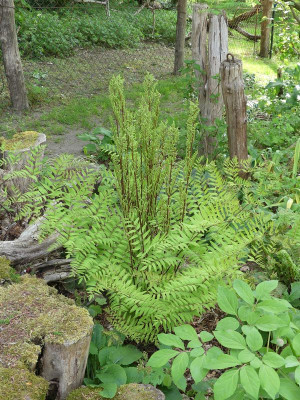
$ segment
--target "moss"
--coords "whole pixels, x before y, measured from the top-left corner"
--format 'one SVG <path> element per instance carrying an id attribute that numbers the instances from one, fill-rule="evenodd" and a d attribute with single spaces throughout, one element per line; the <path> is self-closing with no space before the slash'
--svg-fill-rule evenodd
<path id="1" fill-rule="evenodd" d="M 144 386 L 137 384 L 131 383 L 133 384 L 122 385 L 118 390 L 117 395 L 112 399 L 117 400 L 157 400 L 157 395 L 153 391 L 148 389 Z M 101 390 L 101 388 L 91 388 L 86 387 L 77 389 L 70 394 L 67 398 L 67 400 L 105 400 L 99 393 Z"/>
<path id="2" fill-rule="evenodd" d="M 55 289 L 48 287 L 44 281 L 30 276 L 26 275 L 21 278 L 21 282 L 7 287 L 0 287 L 0 320 L 2 324 L 0 349 L 1 357 L 0 363 L 5 367 L 25 367 L 29 369 L 33 369 L 37 361 L 41 346 L 46 342 L 57 343 L 63 343 L 67 342 L 72 343 L 76 342 L 87 334 L 92 330 L 93 323 L 88 311 L 75 305 L 74 301 L 59 295 Z"/>
<path id="3" fill-rule="evenodd" d="M 0 399 L 11 400 L 45 400 L 48 390 L 48 382 L 44 379 L 33 374 L 26 370 L 20 369 L 0 368 Z"/>
<path id="4" fill-rule="evenodd" d="M 1 143 L 5 151 L 6 150 L 19 150 L 28 148 L 32 146 L 36 143 L 39 133 L 34 131 L 23 131 L 25 132 L 18 133 L 14 135 L 11 139 L 4 139 L 3 137 Z"/>
<path id="5" fill-rule="evenodd" d="M 0 284 L 1 284 L 7 281 L 10 282 L 16 282 L 20 281 L 20 276 L 15 273 L 14 269 L 10 267 L 10 261 L 4 257 L 0 257 Z"/>

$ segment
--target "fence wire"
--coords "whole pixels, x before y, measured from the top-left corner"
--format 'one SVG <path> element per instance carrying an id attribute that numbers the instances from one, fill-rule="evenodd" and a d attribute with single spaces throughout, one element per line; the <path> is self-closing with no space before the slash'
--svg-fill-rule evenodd
<path id="1" fill-rule="evenodd" d="M 94 95 L 107 88 L 110 77 L 114 74 L 122 74 L 127 83 L 141 81 L 147 71 L 159 79 L 172 73 L 174 61 L 174 50 L 176 31 L 176 9 L 156 2 L 149 8 L 140 8 L 137 3 L 120 3 L 116 0 L 110 0 L 109 14 L 106 6 L 98 3 L 81 3 L 68 0 L 15 0 L 15 14 L 18 39 L 29 98 L 32 104 L 39 103 L 45 99 L 59 102 L 69 98 Z M 226 9 L 229 23 L 229 50 L 240 58 L 256 56 L 260 31 L 261 11 L 258 6 L 253 13 L 253 7 L 238 6 L 233 9 Z M 9 104 L 7 89 L 5 85 L 0 98 L 2 105 Z M 190 41 L 186 39 L 186 58 L 191 58 Z M 191 18 L 187 24 L 187 38 L 191 29 Z M 212 9 L 208 12 L 221 12 L 221 9 Z M 192 14 L 192 5 L 187 13 Z"/>

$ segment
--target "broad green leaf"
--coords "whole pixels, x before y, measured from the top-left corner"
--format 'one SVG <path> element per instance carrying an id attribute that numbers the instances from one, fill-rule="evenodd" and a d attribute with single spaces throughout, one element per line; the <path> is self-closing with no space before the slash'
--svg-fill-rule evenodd
<path id="1" fill-rule="evenodd" d="M 99 350 L 105 347 L 107 342 L 106 337 L 103 331 L 105 331 L 104 330 L 103 326 L 98 323 L 97 323 L 94 325 L 92 337 L 92 342 L 95 344 L 98 349 Z"/>
<path id="2" fill-rule="evenodd" d="M 218 379 L 214 385 L 214 396 L 215 400 L 225 400 L 232 396 L 236 390 L 239 378 L 239 370 L 235 369 L 233 369 L 223 373 Z"/>
<path id="3" fill-rule="evenodd" d="M 251 360 L 250 364 L 253 368 L 257 369 L 261 367 L 262 365 L 262 361 L 257 357 L 256 357 L 252 360 Z"/>
<path id="4" fill-rule="evenodd" d="M 217 369 L 224 369 L 236 366 L 241 364 L 241 362 L 236 358 L 230 355 L 224 354 L 222 354 L 215 358 L 216 359 L 212 359 L 206 360 L 206 361 L 204 365 L 205 367 L 212 370 Z"/>
<path id="5" fill-rule="evenodd" d="M 255 297 L 259 300 L 265 299 L 270 297 L 269 295 L 272 291 L 276 289 L 278 285 L 278 281 L 276 280 L 271 280 L 267 281 L 264 281 L 258 284 L 255 291 Z"/>
<path id="6" fill-rule="evenodd" d="M 245 282 L 241 280 L 237 279 L 233 282 L 233 287 L 237 294 L 247 303 L 251 305 L 253 304 L 255 299 L 252 291 L 249 285 Z"/>
<path id="7" fill-rule="evenodd" d="M 201 341 L 197 338 L 198 339 L 194 339 L 192 340 L 188 343 L 187 348 L 197 348 L 202 347 L 202 345 Z"/>
<path id="8" fill-rule="evenodd" d="M 104 367 L 104 368 L 97 372 L 96 377 L 99 379 L 104 383 L 113 383 L 118 385 L 119 386 L 125 384 L 127 380 L 127 377 L 125 371 L 120 365 L 115 364 L 111 364 L 109 365 Z"/>
<path id="9" fill-rule="evenodd" d="M 240 307 L 239 306 L 238 312 L 238 316 L 241 321 L 247 321 L 247 320 L 249 316 L 252 311 L 252 307 L 251 307 L 248 305 L 244 305 Z"/>
<path id="10" fill-rule="evenodd" d="M 288 308 L 285 303 L 280 301 L 279 299 L 273 298 L 272 299 L 261 301 L 263 302 L 258 303 L 257 308 L 270 313 L 279 314 L 288 310 L 289 306 Z"/>
<path id="11" fill-rule="evenodd" d="M 237 319 L 236 319 L 232 317 L 225 317 L 219 321 L 216 327 L 216 330 L 237 330 L 240 325 Z"/>
<path id="12" fill-rule="evenodd" d="M 117 393 L 118 385 L 114 383 L 104 383 L 102 384 L 101 385 L 102 391 L 99 392 L 99 395 L 103 396 L 102 397 L 111 399 L 115 397 L 116 393 Z"/>
<path id="13" fill-rule="evenodd" d="M 110 359 L 112 363 L 120 364 L 121 365 L 129 365 L 139 360 L 142 356 L 142 352 L 132 345 L 126 345 L 124 346 L 120 346 L 114 347 L 112 352 L 110 353 L 109 358 Z"/>
<path id="14" fill-rule="evenodd" d="M 237 315 L 238 301 L 238 299 L 234 291 L 222 286 L 218 286 L 218 294 L 217 299 L 219 307 L 225 312 L 232 315 Z"/>
<path id="15" fill-rule="evenodd" d="M 184 340 L 190 340 L 190 341 L 198 339 L 198 336 L 194 328 L 191 326 L 187 324 L 174 328 L 174 331 L 177 336 Z"/>
<path id="16" fill-rule="evenodd" d="M 168 346 L 172 346 L 184 350 L 184 344 L 182 340 L 177 336 L 172 334 L 166 334 L 162 333 L 157 335 L 158 339 L 160 342 L 161 343 Z"/>
<path id="17" fill-rule="evenodd" d="M 238 359 L 243 363 L 247 363 L 251 361 L 255 358 L 255 354 L 251 352 L 247 349 L 243 350 L 238 354 Z"/>
<path id="18" fill-rule="evenodd" d="M 213 346 L 207 351 L 206 355 L 206 359 L 209 360 L 213 360 L 219 356 L 223 354 L 224 354 L 220 348 L 215 346 Z"/>
<path id="19" fill-rule="evenodd" d="M 280 382 L 279 377 L 275 370 L 272 368 L 266 365 L 262 365 L 259 370 L 259 380 L 260 378 L 261 387 L 270 395 L 272 399 L 275 399 L 275 397 L 279 390 L 280 386 Z"/>
<path id="20" fill-rule="evenodd" d="M 299 361 L 298 360 L 295 356 L 291 355 L 291 356 L 286 357 L 285 362 L 285 367 L 287 368 L 291 368 L 299 365 Z"/>
<path id="21" fill-rule="evenodd" d="M 298 385 L 300 385 L 300 366 L 298 366 L 295 371 L 295 380 Z"/>
<path id="22" fill-rule="evenodd" d="M 241 383 L 246 393 L 248 393 L 248 394 L 256 399 L 258 398 L 259 391 L 260 385 L 260 380 L 257 373 L 253 367 L 247 365 L 243 367 L 240 371 L 240 377 Z"/>
<path id="23" fill-rule="evenodd" d="M 281 378 L 280 381 L 280 385 L 279 394 L 285 398 L 285 399 L 292 400 L 299 400 L 300 398 L 300 388 L 291 380 L 287 378 Z"/>
<path id="24" fill-rule="evenodd" d="M 211 341 L 214 337 L 211 333 L 204 331 L 202 331 L 199 336 L 201 337 L 199 338 L 203 341 L 201 342 L 206 342 Z"/>
<path id="25" fill-rule="evenodd" d="M 279 368 L 285 364 L 285 359 L 276 353 L 272 352 L 269 352 L 265 354 L 262 359 L 263 363 L 273 368 Z"/>
<path id="26" fill-rule="evenodd" d="M 189 363 L 189 357 L 187 353 L 185 352 L 181 352 L 173 361 L 171 369 L 171 374 L 174 382 L 178 388 L 184 391 L 186 387 L 186 381 L 184 378 L 184 382 L 182 379 Z"/>
<path id="27" fill-rule="evenodd" d="M 138 370 L 138 368 L 136 367 L 125 367 L 124 370 L 126 374 L 127 378 L 127 384 L 130 383 L 141 383 L 143 380 L 143 375 L 144 377 L 143 371 Z"/>
<path id="28" fill-rule="evenodd" d="M 261 317 L 260 317 L 255 324 L 255 325 L 259 330 L 269 332 L 269 331 L 273 331 L 277 329 L 286 325 L 286 323 L 284 322 L 279 318 L 273 315 L 265 315 Z"/>
<path id="29" fill-rule="evenodd" d="M 244 337 L 239 333 L 235 331 L 231 330 L 232 331 L 229 330 L 225 331 L 214 331 L 214 334 L 219 343 L 225 347 L 232 349 L 246 349 L 246 343 Z"/>
<path id="30" fill-rule="evenodd" d="M 246 335 L 246 342 L 251 351 L 258 351 L 263 345 L 263 339 L 261 335 L 258 330 L 254 327 L 251 327 Z"/>
<path id="31" fill-rule="evenodd" d="M 94 342 L 91 342 L 90 344 L 89 353 L 93 355 L 97 355 L 98 353 L 98 349 Z"/>
<path id="32" fill-rule="evenodd" d="M 300 355 L 300 333 L 298 333 L 294 338 L 292 341 L 292 346 L 295 353 L 298 358 Z"/>
<path id="33" fill-rule="evenodd" d="M 200 382 L 207 374 L 209 370 L 210 369 L 205 368 L 206 357 L 205 356 L 203 357 L 199 357 L 193 360 L 190 366 L 190 371 L 193 378 L 195 382 L 196 383 Z"/>
<path id="34" fill-rule="evenodd" d="M 178 354 L 179 354 L 179 352 L 174 350 L 168 349 L 163 349 L 154 353 L 150 358 L 147 364 L 149 366 L 156 368 L 164 366 L 167 362 Z"/>
<path id="35" fill-rule="evenodd" d="M 171 376 L 167 374 L 166 374 L 163 380 L 162 384 L 165 386 L 169 387 L 171 386 L 173 381 Z"/>
<path id="36" fill-rule="evenodd" d="M 204 349 L 201 347 L 197 347 L 199 348 L 194 348 L 196 349 L 191 350 L 190 355 L 192 357 L 198 357 L 204 354 Z"/>
<path id="37" fill-rule="evenodd" d="M 251 325 L 252 326 L 256 324 L 256 323 L 259 319 L 261 315 L 258 311 L 253 311 L 248 314 L 247 321 L 248 325 Z"/>

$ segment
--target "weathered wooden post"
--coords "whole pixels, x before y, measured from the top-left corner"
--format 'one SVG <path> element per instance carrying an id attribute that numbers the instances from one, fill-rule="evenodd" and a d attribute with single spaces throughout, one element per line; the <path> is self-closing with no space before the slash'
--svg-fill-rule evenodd
<path id="1" fill-rule="evenodd" d="M 18 46 L 15 22 L 14 0 L 0 0 L 0 38 L 4 67 L 9 89 L 12 106 L 16 111 L 22 111 L 29 108 L 27 97 L 23 72 L 21 60 Z"/>
<path id="2" fill-rule="evenodd" d="M 233 55 L 229 53 L 225 61 L 222 62 L 220 69 L 221 82 L 222 86 L 222 90 L 226 111 L 227 130 L 229 150 L 230 157 L 232 158 L 236 157 L 239 162 L 248 158 L 247 143 L 247 126 L 246 103 L 246 97 L 244 91 L 244 87 L 242 71 L 242 61 L 235 59 Z"/>
<path id="3" fill-rule="evenodd" d="M 196 76 L 200 79 L 199 86 L 199 101 L 200 115 L 207 126 L 214 125 L 216 119 L 222 118 L 223 102 L 219 74 L 220 67 L 221 63 L 225 58 L 228 51 L 228 28 L 226 14 L 215 15 L 208 13 L 208 6 L 205 4 L 195 4 L 193 9 L 192 32 L 192 56 L 195 61 L 200 67 L 201 71 L 196 71 Z M 203 154 L 208 155 L 212 153 L 214 146 L 214 139 L 206 132 L 203 142 Z"/>

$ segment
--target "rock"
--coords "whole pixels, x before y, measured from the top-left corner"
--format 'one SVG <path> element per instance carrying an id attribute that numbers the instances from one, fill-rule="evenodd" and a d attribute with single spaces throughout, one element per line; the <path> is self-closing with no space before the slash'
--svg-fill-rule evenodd
<path id="1" fill-rule="evenodd" d="M 74 301 L 58 294 L 56 290 L 47 286 L 44 281 L 31 276 L 25 275 L 20 282 L 6 287 L 0 287 L 0 320 L 4 321 L 0 327 L 0 367 L 26 369 L 30 371 L 38 371 L 40 375 L 51 382 L 52 398 L 65 399 L 70 392 L 81 385 L 83 380 L 88 354 L 93 325 L 93 321 L 86 310 L 75 305 Z"/>
<path id="2" fill-rule="evenodd" d="M 131 383 L 120 387 L 116 395 L 113 399 L 116 400 L 165 400 L 165 395 L 159 390 L 150 385 L 137 384 Z M 67 400 L 105 400 L 99 393 L 99 388 L 93 388 L 83 387 L 72 392 L 67 398 Z"/>
<path id="3" fill-rule="evenodd" d="M 45 400 L 48 390 L 48 382 L 44 379 L 35 375 L 27 370 L 21 369 L 0 368 L 0 399 L 5 400 Z"/>

